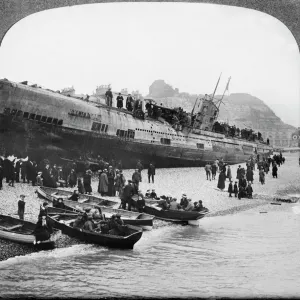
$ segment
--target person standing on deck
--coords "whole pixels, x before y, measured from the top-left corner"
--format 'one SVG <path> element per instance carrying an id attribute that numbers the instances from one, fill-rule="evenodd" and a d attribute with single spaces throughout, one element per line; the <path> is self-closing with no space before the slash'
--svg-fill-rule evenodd
<path id="1" fill-rule="evenodd" d="M 111 88 L 109 87 L 105 94 L 106 100 L 106 102 L 107 106 L 112 107 L 112 103 L 113 95 L 111 91 Z"/>
<path id="2" fill-rule="evenodd" d="M 205 168 L 207 180 L 210 180 L 211 182 L 211 166 L 209 162 L 205 165 Z"/>
<path id="3" fill-rule="evenodd" d="M 150 163 L 148 169 L 148 181 L 150 184 L 150 178 L 152 179 L 152 183 L 154 183 L 155 167 L 152 163 Z"/>
<path id="4" fill-rule="evenodd" d="M 120 94 L 122 93 L 119 93 L 116 99 L 117 101 L 117 108 L 119 109 L 123 108 L 123 103 L 124 99 L 122 95 Z"/>
<path id="5" fill-rule="evenodd" d="M 25 206 L 26 202 L 25 204 L 24 198 L 25 200 L 25 196 L 26 195 L 22 194 L 21 193 L 20 198 L 18 202 L 18 214 L 20 219 L 23 220 L 24 220 Z"/>
<path id="6" fill-rule="evenodd" d="M 128 111 L 132 111 L 133 109 L 133 99 L 131 95 L 132 94 L 128 94 L 126 101 L 126 108 Z"/>

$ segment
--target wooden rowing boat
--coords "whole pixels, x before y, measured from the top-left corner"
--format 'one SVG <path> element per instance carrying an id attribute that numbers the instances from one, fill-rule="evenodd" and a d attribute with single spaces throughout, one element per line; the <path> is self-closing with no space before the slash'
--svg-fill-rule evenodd
<path id="1" fill-rule="evenodd" d="M 85 209 L 100 208 L 102 212 L 106 218 L 110 218 L 113 214 L 117 214 L 117 213 L 121 214 L 122 219 L 126 225 L 131 225 L 140 227 L 144 230 L 152 230 L 153 226 L 153 222 L 154 216 L 143 213 L 131 212 L 126 210 L 120 209 L 115 209 L 107 207 L 90 204 L 80 203 L 74 201 L 68 200 L 64 200 L 64 204 L 66 211 L 71 211 L 77 213 L 81 213 L 85 211 Z M 54 209 L 60 209 L 53 207 L 48 207 L 48 211 L 54 212 Z M 61 212 L 64 210 L 62 208 Z"/>
<path id="2" fill-rule="evenodd" d="M 73 238 L 76 238 L 89 243 L 97 244 L 103 246 L 114 248 L 127 249 L 133 249 L 135 243 L 139 241 L 143 233 L 141 229 L 137 227 L 131 225 L 127 225 L 128 229 L 128 233 L 126 236 L 122 236 L 109 234 L 105 234 L 72 227 L 75 220 L 74 215 L 66 215 L 58 214 L 55 216 L 48 214 L 47 218 L 55 228 L 59 229 L 65 234 Z"/>
<path id="3" fill-rule="evenodd" d="M 50 201 L 53 201 L 53 199 L 63 198 L 61 199 L 66 200 L 72 195 L 72 192 L 66 190 L 54 188 L 46 187 L 39 187 L 36 191 L 39 197 L 41 197 Z M 99 197 L 85 194 L 79 194 L 79 200 L 78 202 L 92 201 L 96 201 L 102 206 L 112 207 L 117 205 L 120 203 L 108 199 L 104 199 Z"/>
<path id="4" fill-rule="evenodd" d="M 67 199 L 73 192 L 68 192 L 69 194 L 65 193 L 65 198 L 63 201 L 65 208 L 72 211 L 83 212 L 87 208 L 100 207 L 101 211 L 106 217 L 110 218 L 113 214 L 117 214 L 117 213 L 121 214 L 122 219 L 124 223 L 129 225 L 138 226 L 145 230 L 151 230 L 153 226 L 153 222 L 154 216 L 145 214 L 146 213 L 141 213 L 105 206 L 103 206 L 103 199 L 96 197 L 91 197 L 84 202 L 81 203 L 76 201 L 68 200 Z M 55 199 L 61 198 L 60 193 L 56 194 L 47 194 L 48 189 L 51 191 L 55 189 L 41 187 L 36 190 L 37 194 L 48 200 L 52 202 Z M 119 207 L 119 203 L 115 202 L 114 203 Z"/>
<path id="5" fill-rule="evenodd" d="M 48 240 L 42 241 L 37 240 L 36 236 L 33 232 L 36 226 L 34 223 L 9 216 L 0 214 L 0 238 L 3 239 L 8 240 L 12 242 L 23 244 L 30 245 L 38 249 L 43 250 L 51 249 L 55 248 L 55 241 L 57 240 L 61 233 L 60 231 L 55 229 Z"/>
<path id="6" fill-rule="evenodd" d="M 161 208 L 158 204 L 152 204 L 146 203 L 146 204 L 143 209 L 143 212 L 147 214 L 152 215 L 159 219 L 166 221 L 181 223 L 186 223 L 190 225 L 199 225 L 198 221 L 204 217 L 205 215 L 209 213 L 208 209 L 199 212 L 197 211 L 193 211 L 171 210 L 165 210 Z M 132 200 L 135 206 L 136 206 L 136 201 L 134 197 Z"/>

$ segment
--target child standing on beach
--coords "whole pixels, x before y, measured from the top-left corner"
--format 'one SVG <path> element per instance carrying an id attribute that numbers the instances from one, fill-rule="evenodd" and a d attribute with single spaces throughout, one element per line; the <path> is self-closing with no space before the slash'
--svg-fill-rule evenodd
<path id="1" fill-rule="evenodd" d="M 233 190 L 232 181 L 230 181 L 228 188 L 229 197 L 233 197 L 232 196 L 231 194 L 233 193 Z"/>
<path id="2" fill-rule="evenodd" d="M 20 194 L 20 200 L 18 202 L 18 214 L 20 219 L 23 220 L 24 220 L 25 204 L 25 200 L 24 202 L 25 196 L 23 193 L 21 196 Z"/>
<path id="3" fill-rule="evenodd" d="M 238 190 L 237 181 L 235 181 L 234 188 L 233 192 L 234 192 L 235 196 L 236 198 L 238 194 Z"/>

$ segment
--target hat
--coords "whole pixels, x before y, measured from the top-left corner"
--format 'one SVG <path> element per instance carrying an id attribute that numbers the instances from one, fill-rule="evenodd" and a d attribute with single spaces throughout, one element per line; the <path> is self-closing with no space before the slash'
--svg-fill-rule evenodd
<path id="1" fill-rule="evenodd" d="M 194 206 L 195 205 L 199 202 L 194 202 Z"/>
<path id="2" fill-rule="evenodd" d="M 48 204 L 49 203 L 45 202 L 43 204 L 44 208 L 46 206 L 48 206 Z"/>
<path id="3" fill-rule="evenodd" d="M 117 218 L 120 218 L 121 216 L 120 212 L 119 214 L 118 212 L 116 215 Z"/>
<path id="4" fill-rule="evenodd" d="M 128 183 L 132 183 L 132 180 L 128 180 Z"/>
<path id="5" fill-rule="evenodd" d="M 172 198 L 172 201 L 177 201 L 177 198 Z"/>
<path id="6" fill-rule="evenodd" d="M 38 175 L 42 175 L 42 172 L 38 172 Z"/>
<path id="7" fill-rule="evenodd" d="M 187 195 L 186 194 L 182 194 L 182 197 L 187 198 Z"/>
<path id="8" fill-rule="evenodd" d="M 189 202 L 193 199 L 190 198 L 186 200 L 190 201 Z"/>
<path id="9" fill-rule="evenodd" d="M 147 192 L 150 192 L 150 189 L 148 189 Z"/>
<path id="10" fill-rule="evenodd" d="M 20 197 L 26 197 L 26 195 L 25 194 L 21 194 Z"/>
<path id="11" fill-rule="evenodd" d="M 155 189 L 152 189 L 152 191 L 155 191 Z"/>

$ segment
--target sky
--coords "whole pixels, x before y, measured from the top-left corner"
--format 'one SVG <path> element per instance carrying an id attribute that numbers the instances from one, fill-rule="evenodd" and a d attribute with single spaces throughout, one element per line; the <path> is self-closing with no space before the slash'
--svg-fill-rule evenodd
<path id="1" fill-rule="evenodd" d="M 220 5 L 189 3 L 107 3 L 84 5 L 48 10 L 26 17 L 11 28 L 4 39 L 0 51 L 0 78 L 7 78 L 13 81 L 27 81 L 55 90 L 73 86 L 77 93 L 92 94 L 98 85 L 111 84 L 114 91 L 119 91 L 125 87 L 130 92 L 138 89 L 144 96 L 148 94 L 150 86 L 155 79 L 162 79 L 180 91 L 195 94 L 211 94 L 222 71 L 222 75 L 217 94 L 222 94 L 230 75 L 231 79 L 229 93 L 248 93 L 263 100 L 285 123 L 300 127 L 300 86 L 300 59 L 298 46 L 292 34 L 285 25 L 273 17 L 254 10 Z"/>

